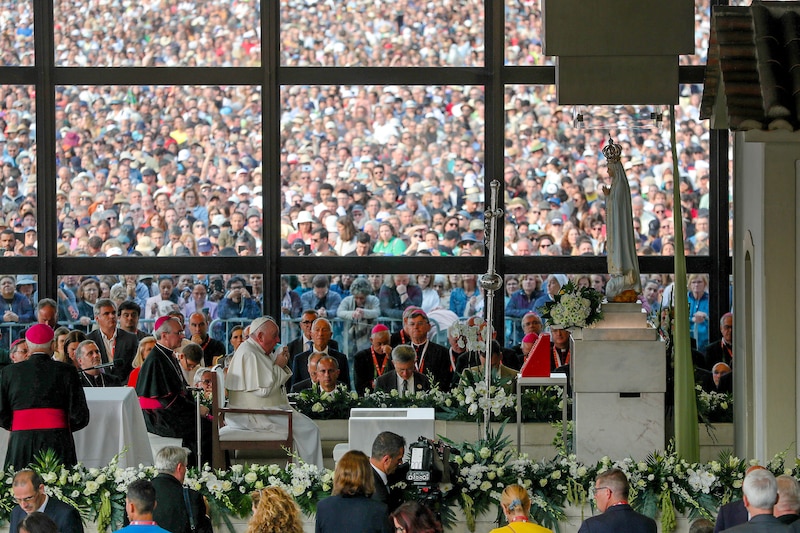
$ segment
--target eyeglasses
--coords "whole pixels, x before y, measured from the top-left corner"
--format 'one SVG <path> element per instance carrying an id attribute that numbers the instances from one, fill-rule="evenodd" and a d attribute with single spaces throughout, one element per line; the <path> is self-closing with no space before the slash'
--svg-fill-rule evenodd
<path id="1" fill-rule="evenodd" d="M 544 244 L 540 244 L 539 247 L 540 249 L 544 249 L 548 248 L 553 244 L 549 243 L 542 243 Z"/>
<path id="2" fill-rule="evenodd" d="M 415 232 L 414 237 L 420 239 L 424 238 L 424 235 L 421 233 L 416 233 Z"/>
<path id="3" fill-rule="evenodd" d="M 592 491 L 595 495 L 598 491 L 603 490 L 612 490 L 608 487 L 603 486 L 601 487 L 594 487 L 592 490 Z"/>

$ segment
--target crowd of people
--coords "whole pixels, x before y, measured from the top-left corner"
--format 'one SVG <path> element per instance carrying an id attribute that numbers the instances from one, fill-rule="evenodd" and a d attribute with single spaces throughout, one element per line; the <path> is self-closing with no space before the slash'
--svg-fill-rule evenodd
<path id="1" fill-rule="evenodd" d="M 72 256 L 243 256 L 263 253 L 264 192 L 262 138 L 263 102 L 258 88 L 250 86 L 103 86 L 57 86 L 56 171 L 58 254 Z M 485 107 L 483 86 L 340 85 L 280 87 L 281 253 L 285 255 L 344 256 L 388 255 L 451 256 L 484 254 Z M 673 176 L 668 130 L 650 118 L 654 108 L 627 106 L 582 108 L 582 122 L 576 122 L 576 109 L 558 106 L 552 86 L 508 86 L 505 91 L 504 251 L 513 256 L 604 254 L 605 250 L 605 198 L 602 189 L 609 181 L 602 149 L 609 135 L 623 146 L 623 160 L 630 186 L 639 255 L 674 253 L 672 210 L 682 209 L 687 254 L 708 254 L 708 128 L 699 118 L 700 86 L 683 86 L 677 113 L 679 176 Z M 411 1 L 375 5 L 360 1 L 344 3 L 298 0 L 281 6 L 281 62 L 288 66 L 479 66 L 483 64 L 483 2 L 475 0 L 434 5 Z M 64 21 L 54 28 L 58 65 L 161 66 L 250 66 L 260 64 L 259 2 L 205 2 L 199 11 L 186 2 L 161 10 L 159 2 L 85 1 L 82 9 L 56 3 Z M 33 86 L 3 87 L 0 145 L 3 156 L 0 250 L 4 256 L 37 254 L 36 136 Z M 541 52 L 541 18 L 536 1 L 507 5 L 507 18 L 526 22 L 508 26 L 507 64 L 540 65 L 550 62 Z M 0 10 L 0 19 L 16 27 L 3 64 L 28 64 L 32 59 L 31 13 L 15 3 Z M 462 318 L 481 313 L 476 287 L 469 296 L 451 287 L 457 298 L 443 306 Z M 698 54 L 686 61 L 703 61 L 710 8 L 700 1 L 696 9 Z M 681 188 L 681 206 L 673 205 L 672 187 Z M 115 32 L 99 32 L 110 20 L 119 25 Z M 431 279 L 421 287 L 434 302 Z"/>

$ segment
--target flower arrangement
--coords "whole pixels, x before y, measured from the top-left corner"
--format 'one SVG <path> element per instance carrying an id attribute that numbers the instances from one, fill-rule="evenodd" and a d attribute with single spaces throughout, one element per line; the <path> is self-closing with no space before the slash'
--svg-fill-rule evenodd
<path id="1" fill-rule="evenodd" d="M 486 348 L 486 340 L 481 331 L 486 327 L 486 322 L 483 318 L 477 317 L 473 319 L 473 325 L 465 323 L 456 322 L 448 328 L 448 333 L 451 337 L 458 338 L 457 343 L 459 347 L 467 349 L 469 351 L 481 351 L 485 352 Z"/>
<path id="2" fill-rule="evenodd" d="M 733 421 L 733 399 L 731 393 L 708 392 L 703 390 L 701 386 L 697 385 L 696 390 L 698 416 L 701 421 L 708 424 L 712 422 L 720 422 L 724 423 Z"/>
<path id="3" fill-rule="evenodd" d="M 551 325 L 557 325 L 563 328 L 583 328 L 591 326 L 603 318 L 602 306 L 603 295 L 594 289 L 587 287 L 579 287 L 571 281 L 561 287 L 559 293 L 555 295 L 553 301 L 547 303 L 540 308 L 541 318 Z"/>
<path id="4" fill-rule="evenodd" d="M 347 419 L 352 408 L 404 408 L 415 407 L 436 409 L 436 419 L 478 422 L 482 420 L 482 407 L 485 402 L 485 384 L 482 380 L 472 377 L 462 380 L 453 391 L 444 392 L 435 387 L 429 391 L 417 391 L 404 397 L 400 396 L 396 390 L 390 392 L 372 391 L 361 397 L 340 387 L 330 393 L 308 390 L 290 395 L 298 411 L 316 420 Z M 556 422 L 561 420 L 563 396 L 561 386 L 523 389 L 521 399 L 522 422 Z M 733 403 L 731 394 L 705 392 L 698 388 L 697 393 L 699 421 L 707 423 L 732 421 Z M 503 390 L 504 380 L 497 380 L 492 386 L 492 399 L 490 403 L 493 422 L 516 418 L 515 404 L 516 396 Z"/>
<path id="5" fill-rule="evenodd" d="M 532 516 L 535 521 L 555 530 L 564 518 L 564 508 L 568 503 L 579 507 L 591 501 L 591 491 L 596 474 L 615 467 L 625 471 L 631 483 L 631 505 L 639 511 L 661 520 L 663 532 L 675 530 L 675 514 L 680 511 L 691 516 L 711 516 L 719 506 L 741 496 L 741 489 L 745 469 L 754 463 L 726 454 L 709 463 L 688 463 L 677 456 L 672 448 L 653 453 L 642 461 L 629 458 L 616 462 L 604 458 L 595 464 L 583 464 L 573 455 L 560 454 L 551 461 L 534 461 L 513 451 L 501 428 L 498 433 L 473 443 L 450 443 L 461 452 L 456 458 L 457 473 L 453 488 L 444 492 L 442 504 L 443 516 L 453 518 L 455 508 L 460 507 L 473 530 L 476 517 L 491 511 L 503 489 L 510 483 L 520 483 L 528 489 L 532 502 Z M 232 532 L 229 516 L 244 518 L 250 514 L 250 493 L 270 485 L 280 486 L 292 494 L 305 514 L 314 515 L 318 501 L 331 493 L 333 472 L 297 461 L 285 467 L 277 465 L 235 465 L 224 471 L 214 471 L 207 466 L 199 472 L 193 469 L 187 474 L 186 483 L 208 498 L 215 523 L 225 520 Z M 126 487 L 132 480 L 153 477 L 156 473 L 152 465 L 120 469 L 116 457 L 107 467 L 87 469 L 82 464 L 67 470 L 49 450 L 37 458 L 32 466 L 42 475 L 48 493 L 76 507 L 85 521 L 95 521 L 100 532 L 121 526 Z M 799 475 L 798 460 L 786 465 L 785 453 L 776 455 L 765 467 L 775 474 Z M 6 497 L 0 507 L 0 519 L 9 519 L 12 503 Z M 5 477 L 6 494 L 10 493 L 13 474 L 9 471 Z M 406 492 L 412 498 L 415 488 Z"/>

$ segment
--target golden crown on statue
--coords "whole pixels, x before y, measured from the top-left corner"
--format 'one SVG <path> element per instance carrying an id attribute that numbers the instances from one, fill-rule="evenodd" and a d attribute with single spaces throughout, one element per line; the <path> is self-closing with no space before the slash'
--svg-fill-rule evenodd
<path id="1" fill-rule="evenodd" d="M 622 152 L 622 148 L 619 144 L 615 144 L 612 138 L 609 138 L 608 143 L 605 147 L 602 148 L 602 151 L 609 164 L 610 163 L 615 163 L 620 161 L 621 154 Z"/>

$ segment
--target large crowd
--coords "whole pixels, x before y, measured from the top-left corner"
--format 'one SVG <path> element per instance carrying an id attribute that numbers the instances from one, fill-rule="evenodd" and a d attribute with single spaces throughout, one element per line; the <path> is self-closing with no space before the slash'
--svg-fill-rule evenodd
<path id="1" fill-rule="evenodd" d="M 108 86 L 57 86 L 56 101 L 58 255 L 63 256 L 241 256 L 263 254 L 262 221 L 264 214 L 261 93 L 254 86 Z M 484 254 L 485 164 L 485 107 L 483 86 L 362 85 L 280 87 L 281 255 L 349 256 L 386 255 L 452 256 Z M 709 131 L 699 116 L 700 86 L 682 85 L 677 118 L 678 176 L 674 176 L 667 120 L 656 120 L 659 109 L 631 106 L 568 108 L 557 105 L 553 86 L 509 86 L 504 90 L 504 250 L 507 255 L 604 255 L 605 233 L 604 186 L 610 184 L 602 150 L 609 136 L 622 146 L 640 255 L 674 254 L 672 210 L 682 209 L 687 254 L 708 254 Z M 55 58 L 59 66 L 259 66 L 261 47 L 259 3 L 251 0 L 192 2 L 87 0 L 56 3 Z M 392 2 L 293 0 L 281 3 L 281 65 L 292 66 L 483 66 L 483 1 L 477 0 L 426 2 L 415 0 Z M 0 219 L 0 253 L 5 256 L 37 254 L 36 136 L 33 86 L 3 86 L 0 115 L 3 215 Z M 526 0 L 506 6 L 507 28 L 507 65 L 545 65 L 552 59 L 542 56 L 540 3 Z M 433 311 L 436 302 L 462 319 L 482 312 L 479 289 L 458 277 L 430 276 L 419 284 Z M 0 26 L 6 27 L 3 65 L 33 65 L 30 4 L 0 1 Z M 681 60 L 701 64 L 708 42 L 709 2 L 698 2 L 695 19 L 697 54 Z M 64 318 L 74 322 L 90 312 L 78 312 L 80 280 L 62 280 L 74 289 Z M 312 281 L 290 277 L 288 283 L 299 295 L 309 289 Z M 214 290 L 206 283 L 210 301 L 222 300 L 225 289 Z M 506 281 L 511 287 L 522 284 L 527 276 L 511 275 Z M 681 206 L 673 205 L 672 188 L 681 189 Z M 328 281 L 333 289 L 348 284 L 336 276 Z M 537 294 L 545 294 L 545 278 L 537 278 Z M 661 291 L 670 280 L 650 276 Z M 372 295 L 379 297 L 383 284 L 372 281 Z M 95 280 L 108 286 L 108 297 L 118 280 Z M 296 319 L 302 308 L 284 314 Z M 149 298 L 159 292 L 153 282 Z"/>

